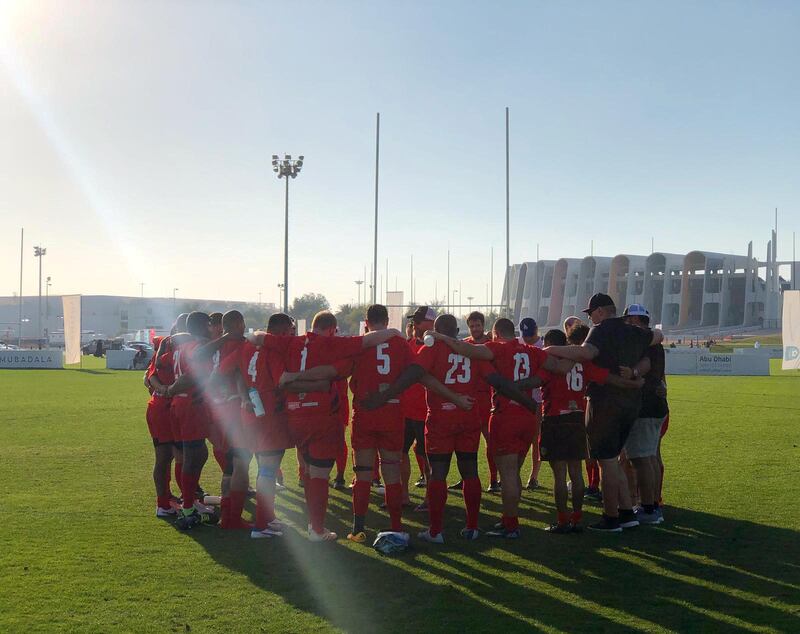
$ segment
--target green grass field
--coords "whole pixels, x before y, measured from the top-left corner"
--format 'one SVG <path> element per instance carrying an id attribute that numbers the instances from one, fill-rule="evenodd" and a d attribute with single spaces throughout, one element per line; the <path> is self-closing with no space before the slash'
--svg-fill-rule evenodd
<path id="1" fill-rule="evenodd" d="M 252 541 L 246 533 L 233 534 L 208 526 L 183 534 L 155 516 L 151 472 L 152 447 L 144 421 L 146 396 L 140 373 L 107 371 L 87 362 L 82 371 L 0 371 L 0 420 L 3 442 L 0 476 L 7 499 L 0 543 L 0 631 L 279 632 L 344 630 L 362 632 L 493 631 L 715 631 L 800 632 L 800 507 L 795 498 L 800 449 L 800 377 L 795 373 L 764 377 L 672 377 L 670 381 L 671 425 L 665 441 L 667 523 L 658 528 L 642 528 L 619 535 L 549 535 L 540 529 L 554 516 L 550 493 L 545 490 L 524 494 L 522 540 L 508 543 L 483 539 L 465 544 L 455 537 L 464 520 L 460 494 L 450 494 L 446 522 L 447 543 L 442 547 L 415 543 L 413 550 L 398 558 L 383 558 L 367 546 L 349 543 L 311 544 L 294 529 L 282 539 Z M 300 528 L 305 526 L 292 451 L 286 465 L 288 490 L 278 497 L 279 514 Z M 346 535 L 350 514 L 348 495 L 332 491 L 330 528 Z M 482 526 L 491 525 L 499 512 L 499 497 L 484 495 Z M 219 470 L 210 462 L 202 483 L 208 491 L 218 491 Z M 380 529 L 386 522 L 373 506 L 368 525 Z M 409 529 L 418 531 L 426 518 L 412 515 Z M 598 515 L 598 507 L 588 507 L 588 521 Z M 549 486 L 548 466 L 542 467 L 543 482 Z"/>

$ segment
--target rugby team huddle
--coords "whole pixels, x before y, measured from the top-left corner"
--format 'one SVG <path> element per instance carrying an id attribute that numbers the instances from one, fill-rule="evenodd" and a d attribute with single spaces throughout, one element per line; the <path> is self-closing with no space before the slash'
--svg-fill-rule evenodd
<path id="1" fill-rule="evenodd" d="M 660 442 L 668 421 L 662 332 L 650 329 L 646 308 L 631 304 L 620 318 L 609 295 L 595 294 L 584 311 L 593 327 L 573 316 L 540 339 L 534 319 L 524 318 L 517 328 L 511 320 L 499 317 L 488 335 L 483 314 L 474 311 L 466 318 L 471 336 L 459 340 L 457 318 L 422 305 L 409 315 L 405 334 L 390 328 L 387 308 L 377 303 L 366 308 L 364 336 L 338 336 L 336 316 L 326 310 L 315 315 L 309 332 L 297 335 L 292 317 L 282 313 L 271 315 L 265 332 L 247 333 L 241 312 L 180 314 L 169 336 L 154 341 L 156 350 L 144 378 L 150 394 L 146 418 L 155 450 L 156 516 L 173 518 L 179 530 L 218 522 L 222 529 L 249 529 L 252 539 L 281 537 L 286 527 L 275 515 L 275 490 L 283 486 L 282 459 L 287 449 L 296 448 L 311 542 L 334 541 L 338 536 L 325 527 L 332 468 L 337 464 L 336 488 L 344 488 L 344 467 L 348 454 L 344 431 L 349 423 L 353 465 L 351 542 L 367 542 L 366 518 L 372 488 L 382 488 L 390 525 L 376 536 L 375 545 L 401 548 L 410 542 L 402 521 L 404 509 L 409 508 L 410 452 L 412 446 L 421 474 L 416 486 L 426 488 L 425 501 L 414 510 L 428 512 L 428 528 L 417 535 L 420 540 L 442 544 L 448 489 L 461 489 L 467 518 L 460 537 L 477 540 L 482 491 L 478 466 L 480 439 L 484 435 L 491 482 L 488 490 L 502 495 L 502 516 L 486 534 L 498 538 L 520 538 L 519 507 L 522 490 L 521 470 L 530 451 L 534 462 L 527 488 L 536 488 L 540 461 L 548 461 L 553 471 L 557 518 L 545 529 L 554 534 L 581 532 L 584 497 L 603 502 L 603 515 L 588 529 L 614 533 L 643 524 L 662 523 Z M 198 482 L 208 457 L 207 439 L 222 471 L 220 507 L 207 505 Z M 258 463 L 253 523 L 241 517 L 250 490 L 248 473 L 253 456 Z M 454 453 L 461 481 L 448 487 L 447 478 Z M 171 495 L 172 463 L 181 498 Z M 584 461 L 589 485 L 584 486 Z"/>

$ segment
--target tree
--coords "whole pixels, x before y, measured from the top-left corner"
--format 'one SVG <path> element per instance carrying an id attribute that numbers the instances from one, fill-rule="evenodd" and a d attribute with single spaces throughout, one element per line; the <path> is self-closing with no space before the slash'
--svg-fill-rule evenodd
<path id="1" fill-rule="evenodd" d="M 327 299 L 324 295 L 315 293 L 307 293 L 302 296 L 294 299 L 290 311 L 290 315 L 296 320 L 305 319 L 308 327 L 310 329 L 312 319 L 317 312 L 330 309 L 330 305 Z"/>
<path id="2" fill-rule="evenodd" d="M 365 317 L 366 307 L 362 306 L 347 304 L 340 306 L 335 315 L 337 319 L 340 334 L 349 335 L 359 335 L 360 323 Z"/>

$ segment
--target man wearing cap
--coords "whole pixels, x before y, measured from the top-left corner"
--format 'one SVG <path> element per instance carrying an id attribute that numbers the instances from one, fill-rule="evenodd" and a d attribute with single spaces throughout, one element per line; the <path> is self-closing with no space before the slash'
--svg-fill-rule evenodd
<path id="1" fill-rule="evenodd" d="M 405 435 L 401 463 L 401 482 L 403 486 L 403 500 L 405 505 L 409 500 L 408 488 L 411 469 L 408 455 L 410 448 L 414 445 L 415 456 L 421 475 L 416 486 L 425 486 L 429 479 L 430 470 L 425 451 L 424 428 L 428 410 L 427 405 L 425 388 L 421 383 L 416 383 L 407 389 L 401 396 L 401 410 L 405 420 Z M 412 337 L 407 341 L 412 353 L 416 355 L 419 350 L 425 346 L 422 339 L 425 332 L 433 328 L 436 312 L 431 306 L 420 306 L 406 316 L 413 328 Z M 424 501 L 418 510 L 426 510 Z"/>
<path id="2" fill-rule="evenodd" d="M 541 467 L 541 459 L 539 449 L 539 438 L 542 414 L 541 410 L 542 396 L 542 389 L 538 387 L 533 390 L 532 397 L 536 403 L 540 404 L 540 410 L 535 414 L 536 418 L 536 426 L 534 432 L 534 440 L 531 446 L 531 471 L 526 485 L 526 489 L 531 490 L 539 489 L 538 477 Z M 544 347 L 543 340 L 538 333 L 538 326 L 535 320 L 529 316 L 521 320 L 519 325 L 520 337 L 521 342 L 540 349 Z"/>
<path id="3" fill-rule="evenodd" d="M 669 412 L 666 397 L 665 368 L 665 354 L 662 344 L 649 346 L 646 352 L 646 357 L 649 361 L 649 371 L 643 373 L 645 382 L 642 391 L 642 402 L 638 417 L 634 423 L 625 445 L 625 454 L 634 467 L 639 491 L 640 506 L 635 510 L 637 520 L 643 524 L 657 524 L 664 521 L 659 504 L 659 484 L 661 471 L 657 456 L 662 426 Z M 639 304 L 632 304 L 625 309 L 623 317 L 627 323 L 640 329 L 649 332 L 650 315 L 646 308 Z"/>
<path id="4" fill-rule="evenodd" d="M 624 528 L 637 526 L 638 522 L 634 516 L 626 478 L 618 460 L 641 406 L 641 391 L 620 389 L 613 386 L 590 384 L 587 393 L 586 429 L 589 442 L 590 457 L 600 462 L 604 512 L 601 521 L 588 527 L 593 530 L 605 532 L 619 532 Z M 662 332 L 645 330 L 629 325 L 616 315 L 616 308 L 611 297 L 601 292 L 591 296 L 588 307 L 584 311 L 594 325 L 582 346 L 551 346 L 546 351 L 556 357 L 567 358 L 577 362 L 594 360 L 595 364 L 619 374 L 622 368 L 633 368 L 645 356 L 648 346 L 662 343 Z"/>

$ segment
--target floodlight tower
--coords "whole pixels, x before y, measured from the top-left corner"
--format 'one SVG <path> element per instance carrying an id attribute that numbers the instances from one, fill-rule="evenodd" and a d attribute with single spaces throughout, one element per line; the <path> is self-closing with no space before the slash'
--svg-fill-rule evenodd
<path id="1" fill-rule="evenodd" d="M 39 246 L 34 246 L 34 256 L 39 258 L 39 282 L 38 305 L 38 324 L 37 337 L 39 348 L 41 350 L 42 337 L 43 333 L 42 326 L 42 259 L 46 254 L 46 248 Z"/>
<path id="2" fill-rule="evenodd" d="M 280 178 L 285 178 L 286 182 L 285 189 L 285 229 L 284 262 L 283 300 L 284 308 L 284 312 L 288 314 L 288 229 L 289 207 L 289 180 L 296 178 L 301 171 L 304 159 L 304 155 L 299 155 L 296 159 L 292 159 L 291 155 L 285 154 L 283 160 L 279 159 L 278 155 L 272 155 L 272 164 L 274 173 Z"/>

